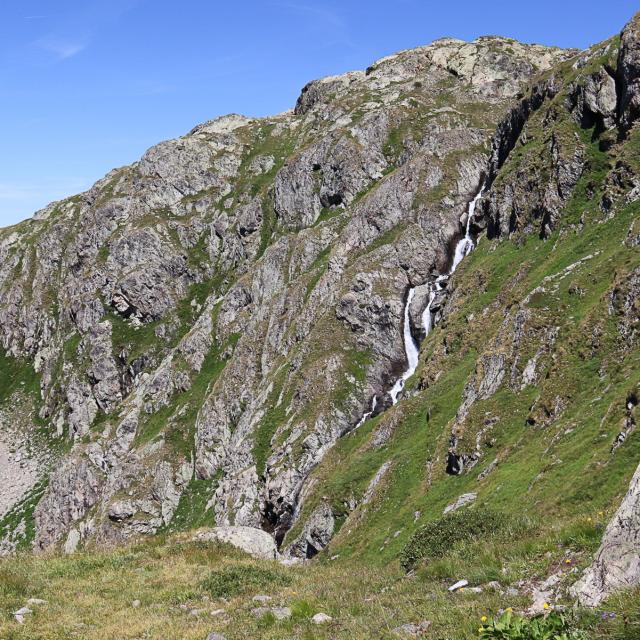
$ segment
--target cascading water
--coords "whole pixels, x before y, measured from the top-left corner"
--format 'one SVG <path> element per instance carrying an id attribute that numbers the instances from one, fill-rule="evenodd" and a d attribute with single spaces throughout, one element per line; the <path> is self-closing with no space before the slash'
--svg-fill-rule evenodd
<path id="1" fill-rule="evenodd" d="M 443 282 L 447 280 L 448 275 L 439 275 L 430 287 L 429 298 L 428 303 L 422 315 L 422 323 L 425 333 L 425 337 L 430 333 L 433 323 L 433 315 L 431 311 L 432 305 L 436 297 L 438 291 L 442 290 L 444 287 Z"/>
<path id="2" fill-rule="evenodd" d="M 470 235 L 470 228 L 471 222 L 475 214 L 475 210 L 477 203 L 482 196 L 483 192 L 483 186 L 468 205 L 468 213 L 465 231 L 465 235 L 457 244 L 455 249 L 453 262 L 448 274 L 450 276 L 456 269 L 464 257 L 468 255 L 473 250 L 474 246 L 473 240 Z"/>
<path id="3" fill-rule="evenodd" d="M 411 332 L 410 319 L 409 315 L 411 302 L 415 294 L 415 288 L 411 288 L 408 294 L 404 310 L 404 326 L 403 333 L 405 350 L 408 366 L 402 376 L 398 379 L 389 393 L 394 405 L 397 401 L 397 397 L 402 390 L 406 381 L 415 371 L 417 367 L 419 351 Z"/>
<path id="4" fill-rule="evenodd" d="M 377 396 L 374 395 L 372 399 L 371 404 L 370 411 L 364 413 L 362 417 L 355 427 L 354 430 L 358 428 L 374 413 L 377 406 Z"/>
<path id="5" fill-rule="evenodd" d="M 468 206 L 467 217 L 464 237 L 456 245 L 452 264 L 447 274 L 439 275 L 430 286 L 428 303 L 422 315 L 422 322 L 425 332 L 425 337 L 429 334 L 433 326 L 433 316 L 431 308 L 438 292 L 444 288 L 444 284 L 457 268 L 460 263 L 474 248 L 474 243 L 470 233 L 471 222 L 474 216 L 476 205 L 483 193 L 482 186 Z M 417 368 L 419 349 L 411 333 L 410 320 L 410 306 L 415 293 L 415 288 L 410 288 L 404 310 L 404 322 L 403 333 L 407 368 L 396 382 L 389 393 L 393 404 L 395 405 L 407 379 L 411 377 Z"/>
<path id="6" fill-rule="evenodd" d="M 475 210 L 476 203 L 482 195 L 482 188 L 469 204 L 466 224 L 465 235 L 456 245 L 452 265 L 448 273 L 438 276 L 430 287 L 428 303 L 422 315 L 422 321 L 426 335 L 430 334 L 433 324 L 433 316 L 431 308 L 438 291 L 444 288 L 444 284 L 455 270 L 464 257 L 473 250 L 474 244 L 470 234 L 470 226 Z M 407 368 L 389 392 L 393 405 L 397 403 L 399 394 L 403 390 L 406 380 L 410 378 L 416 370 L 419 359 L 419 348 L 414 339 L 411 332 L 410 315 L 410 306 L 415 294 L 415 287 L 409 289 L 404 309 L 403 337 L 407 362 Z M 371 402 L 370 411 L 364 413 L 353 429 L 357 429 L 373 415 L 377 406 L 377 396 L 374 395 Z M 298 499 L 294 508 L 293 521 L 297 521 L 303 500 Z"/>

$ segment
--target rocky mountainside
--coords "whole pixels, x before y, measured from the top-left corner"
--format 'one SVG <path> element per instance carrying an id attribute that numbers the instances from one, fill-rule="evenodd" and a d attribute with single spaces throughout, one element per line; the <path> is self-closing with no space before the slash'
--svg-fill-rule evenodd
<path id="1" fill-rule="evenodd" d="M 18 226 L 0 230 L 0 425 L 0 546 L 5 552 L 21 548 L 75 550 L 87 545 L 205 526 L 241 525 L 265 530 L 288 559 L 310 558 L 323 550 L 385 562 L 409 546 L 422 525 L 442 516 L 443 510 L 500 508 L 568 522 L 595 509 L 619 505 L 640 457 L 640 438 L 635 428 L 639 388 L 640 190 L 640 17 L 618 36 L 580 53 L 487 36 L 470 43 L 448 38 L 379 60 L 367 69 L 308 83 L 292 111 L 261 120 L 232 115 L 199 125 L 183 138 L 160 143 L 129 167 L 114 170 L 85 193 L 52 204 Z M 621 508 L 631 514 L 612 532 L 624 554 L 638 529 L 638 479 Z M 597 566 L 576 588 L 596 601 L 640 570 L 632 559 L 617 582 L 597 579 Z"/>

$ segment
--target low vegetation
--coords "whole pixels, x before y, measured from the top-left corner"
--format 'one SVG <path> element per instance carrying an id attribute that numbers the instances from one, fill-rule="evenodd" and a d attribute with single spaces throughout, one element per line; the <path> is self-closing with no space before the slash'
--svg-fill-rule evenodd
<path id="1" fill-rule="evenodd" d="M 183 533 L 112 549 L 89 549 L 70 556 L 58 554 L 35 557 L 28 553 L 0 560 L 0 638 L 15 640 L 104 640 L 165 639 L 204 640 L 213 630 L 224 634 L 227 640 L 300 638 L 306 640 L 341 639 L 368 640 L 401 638 L 394 630 L 402 624 L 432 621 L 427 637 L 445 640 L 566 640 L 635 639 L 640 637 L 640 615 L 632 608 L 640 592 L 614 598 L 605 609 L 593 612 L 578 610 L 574 616 L 561 615 L 553 602 L 546 614 L 529 620 L 506 609 L 520 610 L 529 598 L 523 593 L 515 595 L 505 592 L 509 579 L 525 575 L 524 567 L 535 555 L 544 559 L 545 549 L 552 552 L 551 563 L 558 559 L 558 540 L 537 540 L 525 536 L 526 543 L 484 542 L 484 552 L 473 542 L 458 544 L 458 554 L 501 557 L 508 572 L 501 577 L 502 592 L 485 588 L 478 594 L 467 588 L 453 593 L 448 591 L 451 581 L 419 571 L 407 575 L 396 561 L 380 568 L 353 561 L 334 562 L 324 554 L 310 564 L 287 566 L 271 561 L 257 561 L 225 545 L 190 541 Z M 291 617 L 280 621 L 269 615 L 259 619 L 251 610 L 261 606 L 291 608 Z M 322 611 L 334 620 L 324 625 L 314 625 L 311 617 Z M 13 613 L 25 605 L 32 610 L 21 625 L 15 619 Z M 266 603 L 252 600 L 257 595 L 271 597 Z M 461 561 L 457 566 L 461 577 L 466 566 Z M 28 604 L 32 597 L 46 602 Z"/>
<path id="2" fill-rule="evenodd" d="M 479 628 L 479 637 L 486 640 L 586 640 L 586 635 L 580 631 L 572 630 L 569 620 L 561 614 L 553 612 L 548 615 L 540 615 L 530 619 L 520 616 L 514 615 L 510 608 L 501 617 L 486 625 Z"/>
<path id="3" fill-rule="evenodd" d="M 440 558 L 448 552 L 463 544 L 479 540 L 491 540 L 499 537 L 503 539 L 523 533 L 529 525 L 524 519 L 518 520 L 511 516 L 489 510 L 468 509 L 455 511 L 437 520 L 429 522 L 416 531 L 411 537 L 401 554 L 401 564 L 406 569 L 413 568 L 419 560 Z"/>

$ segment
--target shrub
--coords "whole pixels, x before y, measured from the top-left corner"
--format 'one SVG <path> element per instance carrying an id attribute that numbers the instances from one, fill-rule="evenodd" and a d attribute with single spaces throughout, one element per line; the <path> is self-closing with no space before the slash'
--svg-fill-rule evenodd
<path id="1" fill-rule="evenodd" d="M 509 609 L 497 620 L 479 629 L 479 638 L 486 640 L 494 639 L 499 640 L 586 640 L 586 636 L 582 632 L 571 629 L 568 620 L 558 612 L 553 612 L 546 616 L 538 616 L 529 619 L 514 615 Z"/>
<path id="2" fill-rule="evenodd" d="M 286 586 L 290 584 L 290 577 L 283 572 L 267 568 L 249 565 L 238 565 L 214 571 L 201 583 L 201 588 L 208 592 L 210 596 L 215 598 L 232 597 L 269 586 Z"/>
<path id="3" fill-rule="evenodd" d="M 292 619 L 295 621 L 302 621 L 307 620 L 313 617 L 317 610 L 312 604 L 305 600 L 299 600 L 292 603 L 291 607 L 292 613 Z"/>
<path id="4" fill-rule="evenodd" d="M 401 553 L 401 564 L 407 570 L 412 569 L 421 559 L 438 558 L 443 556 L 457 544 L 482 539 L 486 539 L 502 535 L 521 533 L 527 529 L 528 523 L 522 519 L 517 519 L 502 513 L 488 510 L 470 509 L 464 509 L 448 514 L 437 520 L 427 523 L 415 532 L 411 537 Z"/>

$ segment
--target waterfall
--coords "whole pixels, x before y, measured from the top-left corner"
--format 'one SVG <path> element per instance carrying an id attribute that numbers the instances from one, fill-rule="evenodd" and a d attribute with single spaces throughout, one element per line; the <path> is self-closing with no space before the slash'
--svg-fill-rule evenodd
<path id="1" fill-rule="evenodd" d="M 354 428 L 354 430 L 360 427 L 374 412 L 376 408 L 377 404 L 377 397 L 375 394 L 372 399 L 371 404 L 370 411 L 364 413 L 360 420 Z"/>
<path id="2" fill-rule="evenodd" d="M 473 240 L 470 235 L 470 225 L 475 213 L 476 206 L 483 193 L 483 187 L 481 187 L 477 194 L 469 204 L 465 231 L 465 235 L 457 244 L 455 249 L 453 262 L 448 274 L 449 276 L 454 273 L 457 267 L 465 256 L 466 256 L 473 250 L 474 246 Z"/>
<path id="3" fill-rule="evenodd" d="M 460 263 L 474 248 L 474 243 L 470 233 L 471 222 L 474 216 L 477 203 L 482 196 L 484 187 L 483 185 L 468 206 L 464 237 L 459 240 L 455 248 L 452 264 L 447 274 L 439 275 L 430 286 L 428 303 L 422 315 L 422 322 L 425 332 L 425 338 L 433 328 L 433 316 L 431 308 L 438 292 L 445 288 L 445 283 L 457 268 Z M 410 320 L 410 306 L 415 293 L 415 287 L 409 290 L 404 310 L 404 322 L 403 333 L 407 368 L 396 382 L 389 393 L 393 404 L 395 405 L 407 379 L 413 375 L 418 365 L 418 347 L 411 333 Z"/>
<path id="4" fill-rule="evenodd" d="M 411 333 L 410 316 L 410 306 L 415 293 L 415 288 L 411 288 L 408 294 L 404 310 L 404 327 L 403 332 L 405 351 L 408 367 L 399 379 L 398 379 L 389 393 L 391 397 L 393 404 L 396 404 L 398 395 L 402 390 L 407 379 L 415 372 L 418 362 L 418 347 Z"/>
<path id="5" fill-rule="evenodd" d="M 422 323 L 425 333 L 425 337 L 428 336 L 433 326 L 433 316 L 431 312 L 431 308 L 438 292 L 444 288 L 443 282 L 447 280 L 448 275 L 439 275 L 430 287 L 428 303 L 423 312 L 422 317 Z"/>

